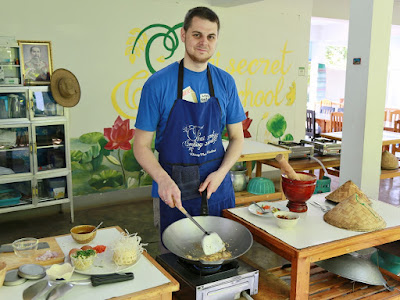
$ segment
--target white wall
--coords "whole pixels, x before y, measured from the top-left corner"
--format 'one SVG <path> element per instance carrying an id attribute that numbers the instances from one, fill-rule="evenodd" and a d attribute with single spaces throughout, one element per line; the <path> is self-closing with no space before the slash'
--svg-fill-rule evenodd
<path id="1" fill-rule="evenodd" d="M 73 72 L 80 81 L 82 92 L 81 102 L 70 111 L 71 125 L 71 137 L 77 137 L 84 133 L 95 131 L 102 132 L 104 127 L 110 127 L 121 111 L 132 118 L 132 127 L 136 110 L 128 107 L 135 105 L 132 101 L 133 90 L 141 86 L 146 79 L 135 80 L 129 88 L 128 106 L 123 94 L 126 83 L 118 89 L 114 107 L 111 101 L 112 90 L 121 82 L 128 79 L 138 71 L 147 69 L 144 60 L 143 52 L 133 65 L 125 54 L 129 38 L 137 34 L 130 34 L 130 30 L 137 28 L 142 29 L 150 24 L 159 23 L 171 26 L 183 21 L 184 15 L 189 8 L 200 5 L 208 6 L 210 1 L 174 1 L 170 0 L 126 1 L 96 1 L 92 0 L 82 1 L 73 0 L 66 2 L 40 0 L 35 2 L 24 2 L 24 9 L 18 12 L 18 17 L 13 13 L 3 14 L 0 35 L 14 36 L 19 40 L 50 40 L 52 44 L 54 69 L 65 68 Z M 268 0 L 230 7 L 211 7 L 219 14 L 222 25 L 218 52 L 220 53 L 219 66 L 225 69 L 229 64 L 229 59 L 235 59 L 236 63 L 244 58 L 249 64 L 251 60 L 263 58 L 273 61 L 281 59 L 283 46 L 287 40 L 287 49 L 293 51 L 286 56 L 285 66 L 292 65 L 290 71 L 285 76 L 285 81 L 279 96 L 284 97 L 292 82 L 296 80 L 296 100 L 292 106 L 276 105 L 256 107 L 248 105 L 245 109 L 250 111 L 250 117 L 254 120 L 249 132 L 255 135 L 256 125 L 267 110 L 272 114 L 283 111 L 288 121 L 288 131 L 299 138 L 304 135 L 303 125 L 305 112 L 306 90 L 306 76 L 297 76 L 298 67 L 305 67 L 307 63 L 309 30 L 312 0 L 296 1 L 292 0 L 278 1 Z M 275 89 L 280 76 L 270 74 L 264 75 L 259 73 L 254 75 L 233 73 L 239 91 L 245 91 L 246 80 L 251 80 L 255 94 L 260 90 L 266 92 Z M 181 43 L 174 56 L 164 64 L 155 64 L 160 68 L 182 57 L 183 47 Z M 159 42 L 159 46 L 153 46 L 152 56 L 168 55 Z M 15 6 L 10 2 L 2 4 L 2 11 L 15 11 Z M 140 94 L 136 93 L 136 103 Z"/>

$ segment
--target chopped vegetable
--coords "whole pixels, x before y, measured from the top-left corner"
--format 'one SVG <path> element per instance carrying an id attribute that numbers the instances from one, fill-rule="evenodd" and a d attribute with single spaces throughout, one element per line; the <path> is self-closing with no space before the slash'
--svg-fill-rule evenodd
<path id="1" fill-rule="evenodd" d="M 271 208 L 270 207 L 269 205 L 264 205 L 262 206 L 264 210 L 265 208 L 266 210 Z"/>
<path id="2" fill-rule="evenodd" d="M 91 256 L 95 256 L 96 254 L 95 250 L 91 249 L 87 249 L 89 250 L 82 250 L 78 251 L 72 255 L 72 257 L 77 258 L 87 258 Z"/>
<path id="3" fill-rule="evenodd" d="M 98 245 L 92 248 L 98 253 L 102 253 L 106 250 L 106 246 L 102 245 Z"/>

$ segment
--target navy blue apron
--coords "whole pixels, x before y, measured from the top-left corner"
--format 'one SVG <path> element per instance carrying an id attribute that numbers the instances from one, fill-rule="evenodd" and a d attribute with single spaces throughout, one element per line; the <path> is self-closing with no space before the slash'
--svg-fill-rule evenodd
<path id="1" fill-rule="evenodd" d="M 201 214 L 201 196 L 198 191 L 201 182 L 211 173 L 218 169 L 223 159 L 225 153 L 221 136 L 221 108 L 218 100 L 215 96 L 210 71 L 207 66 L 207 72 L 210 94 L 210 98 L 204 103 L 194 103 L 182 99 L 184 69 L 182 60 L 179 65 L 177 97 L 170 112 L 162 138 L 157 148 L 159 155 L 159 161 L 161 165 L 176 183 L 181 190 L 182 204 L 189 214 L 195 216 Z M 231 179 L 228 173 L 217 190 L 212 195 L 208 202 L 208 215 L 221 216 L 222 209 L 235 207 L 235 197 Z M 160 199 L 160 234 L 171 224 L 185 216 L 176 208 L 171 208 Z"/>

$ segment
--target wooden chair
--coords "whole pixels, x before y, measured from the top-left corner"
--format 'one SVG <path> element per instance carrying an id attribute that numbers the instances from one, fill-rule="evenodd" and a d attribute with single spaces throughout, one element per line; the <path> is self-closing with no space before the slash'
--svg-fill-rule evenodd
<path id="1" fill-rule="evenodd" d="M 394 156 L 396 152 L 400 152 L 400 144 L 395 144 L 391 145 L 391 151 Z M 394 132 L 400 132 L 400 120 L 396 120 L 395 122 L 394 120 Z"/>
<path id="2" fill-rule="evenodd" d="M 331 132 L 335 132 L 342 131 L 343 121 L 343 112 L 334 112 L 332 113 L 331 114 Z"/>
<path id="3" fill-rule="evenodd" d="M 388 121 L 390 121 L 394 123 L 395 121 L 400 120 L 400 110 L 396 109 L 393 109 L 389 111 L 389 117 Z"/>
<path id="4" fill-rule="evenodd" d="M 332 107 L 332 101 L 327 99 L 323 99 L 322 101 L 321 99 L 320 105 L 321 107 L 325 106 L 330 107 Z"/>
<path id="5" fill-rule="evenodd" d="M 319 136 L 319 134 L 317 131 L 316 123 L 315 112 L 314 110 L 307 110 L 306 117 L 306 136 L 307 136 L 313 139 L 314 138 L 317 136 Z"/>

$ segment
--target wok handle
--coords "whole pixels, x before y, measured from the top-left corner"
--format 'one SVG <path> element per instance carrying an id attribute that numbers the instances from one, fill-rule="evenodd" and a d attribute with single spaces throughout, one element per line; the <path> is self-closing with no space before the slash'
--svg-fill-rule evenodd
<path id="1" fill-rule="evenodd" d="M 184 207 L 180 208 L 177 208 L 188 218 L 198 227 L 206 234 L 208 235 L 210 234 L 206 231 L 205 230 L 192 216 L 188 213 Z"/>

